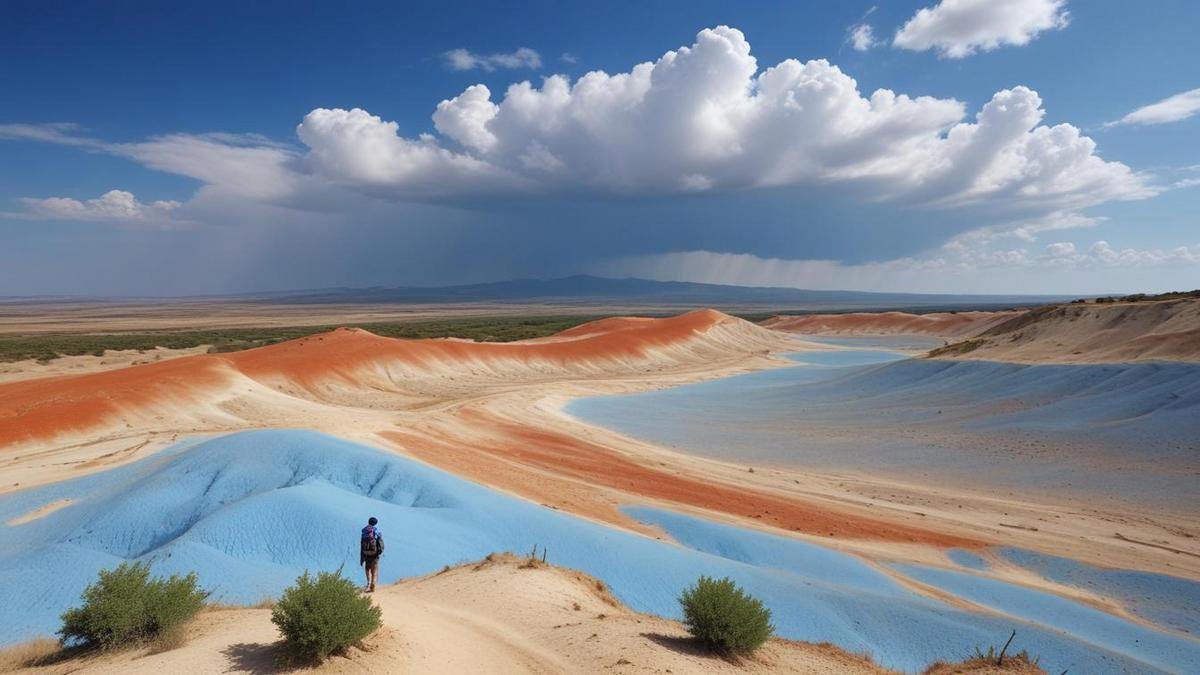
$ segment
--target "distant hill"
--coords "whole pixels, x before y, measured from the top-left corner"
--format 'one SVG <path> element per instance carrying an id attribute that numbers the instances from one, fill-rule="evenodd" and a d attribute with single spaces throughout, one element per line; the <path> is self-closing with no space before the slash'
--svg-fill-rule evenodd
<path id="1" fill-rule="evenodd" d="M 1048 305 L 1013 316 L 967 339 L 933 351 L 930 356 L 941 357 L 1040 363 L 1081 363 L 1120 362 L 1146 360 L 1200 362 L 1200 291 L 1153 295 L 1139 295 Z"/>
<path id="2" fill-rule="evenodd" d="M 466 285 L 435 287 L 395 287 L 339 288 L 244 294 L 238 299 L 297 304 L 351 303 L 396 303 L 429 304 L 452 303 L 553 303 L 743 307 L 755 306 L 786 307 L 817 310 L 910 307 L 914 308 L 1001 307 L 1020 305 L 1037 305 L 1068 299 L 1068 296 L 965 295 L 813 290 L 776 287 L 750 287 L 684 282 L 669 282 L 630 278 L 620 279 L 578 275 L 550 280 L 525 279 Z"/>

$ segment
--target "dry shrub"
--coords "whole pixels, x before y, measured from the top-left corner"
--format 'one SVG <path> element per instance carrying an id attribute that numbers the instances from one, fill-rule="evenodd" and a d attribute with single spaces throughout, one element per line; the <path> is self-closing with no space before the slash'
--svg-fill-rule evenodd
<path id="1" fill-rule="evenodd" d="M 58 641 L 47 637 L 31 640 L 0 650 L 0 672 L 9 672 L 25 668 L 41 665 L 52 661 L 61 653 L 61 647 Z"/>

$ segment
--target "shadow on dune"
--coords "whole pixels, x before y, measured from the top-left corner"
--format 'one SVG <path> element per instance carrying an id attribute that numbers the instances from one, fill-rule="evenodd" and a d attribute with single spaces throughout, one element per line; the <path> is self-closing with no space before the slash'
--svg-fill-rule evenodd
<path id="1" fill-rule="evenodd" d="M 642 632 L 641 636 L 660 646 L 680 654 L 692 656 L 708 656 L 712 655 L 699 642 L 692 638 L 684 636 L 668 635 L 660 633 Z"/>
<path id="2" fill-rule="evenodd" d="M 258 643 L 238 643 L 230 646 L 221 652 L 230 660 L 230 670 L 250 673 L 254 675 L 265 675 L 286 671 L 277 665 L 279 651 L 277 643 L 266 644 Z"/>

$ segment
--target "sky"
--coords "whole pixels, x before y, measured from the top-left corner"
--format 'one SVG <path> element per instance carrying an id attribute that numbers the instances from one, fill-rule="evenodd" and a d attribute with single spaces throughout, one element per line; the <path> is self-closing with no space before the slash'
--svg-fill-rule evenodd
<path id="1" fill-rule="evenodd" d="M 1187 0 L 919 0 L 915 2 L 638 2 L 388 3 L 244 2 L 169 3 L 116 1 L 107 3 L 6 2 L 0 29 L 0 296 L 59 295 L 167 296 L 331 287 L 438 285 L 583 274 L 750 285 L 907 292 L 1082 294 L 1200 288 L 1200 4 Z"/>

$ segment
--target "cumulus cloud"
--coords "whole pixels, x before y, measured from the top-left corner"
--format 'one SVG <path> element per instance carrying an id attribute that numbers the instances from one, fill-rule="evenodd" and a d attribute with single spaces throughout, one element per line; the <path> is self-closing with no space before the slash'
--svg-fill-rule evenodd
<path id="1" fill-rule="evenodd" d="M 479 69 L 490 72 L 499 69 L 539 69 L 542 65 L 542 59 L 539 53 L 531 48 L 522 47 L 512 52 L 484 55 L 475 53 L 463 48 L 455 49 L 445 52 L 443 56 L 446 64 L 451 70 L 460 71 Z"/>
<path id="2" fill-rule="evenodd" d="M 300 139 L 309 149 L 303 160 L 308 169 L 343 184 L 386 195 L 428 198 L 448 194 L 481 193 L 519 186 L 519 181 L 501 169 L 471 155 L 453 152 L 441 147 L 431 135 L 410 139 L 398 135 L 398 125 L 357 108 L 352 110 L 336 109 L 316 109 L 307 114 L 297 129 Z M 486 137 L 471 122 L 470 102 L 464 101 L 440 114 L 443 125 L 456 131 L 461 143 L 470 140 L 485 143 Z"/>
<path id="3" fill-rule="evenodd" d="M 863 23 L 852 26 L 849 31 L 847 40 L 854 50 L 862 52 L 866 51 L 879 44 L 870 25 Z"/>
<path id="4" fill-rule="evenodd" d="M 620 73 L 592 71 L 573 81 L 562 75 L 513 84 L 497 98 L 486 85 L 476 84 L 437 105 L 432 117 L 437 134 L 403 135 L 398 124 L 361 109 L 314 109 L 296 127 L 301 146 L 294 147 L 254 136 L 223 134 L 173 134 L 130 143 L 104 143 L 80 137 L 73 128 L 0 126 L 0 134 L 88 146 L 202 182 L 201 193 L 307 208 L 328 192 L 397 201 L 436 201 L 488 195 L 664 195 L 777 187 L 845 188 L 881 201 L 938 208 L 984 207 L 994 221 L 1079 218 L 1078 209 L 1112 200 L 1145 198 L 1160 190 L 1124 164 L 1100 159 L 1094 142 L 1070 124 L 1042 125 L 1042 102 L 1037 93 L 1023 86 L 999 91 L 972 118 L 959 100 L 900 94 L 884 88 L 864 95 L 854 79 L 826 60 L 787 60 L 761 69 L 743 33 L 724 26 L 700 31 L 694 43 Z"/>
<path id="5" fill-rule="evenodd" d="M 183 204 L 177 201 L 157 201 L 146 203 L 138 201 L 132 193 L 120 190 L 111 190 L 98 197 L 83 201 L 64 197 L 38 198 L 23 198 L 18 201 L 24 206 L 24 212 L 8 215 L 29 219 L 61 220 L 99 222 L 110 222 L 127 225 L 146 225 L 163 226 L 179 223 L 173 219 L 174 212 Z"/>
<path id="6" fill-rule="evenodd" d="M 1190 118 L 1200 111 L 1200 87 L 1189 91 L 1183 92 L 1146 106 L 1141 107 L 1127 114 L 1119 120 L 1108 123 L 1104 126 L 1112 126 L 1120 124 L 1153 125 L 1175 122 Z"/>
<path id="7" fill-rule="evenodd" d="M 937 50 L 940 56 L 948 58 L 963 58 L 980 50 L 990 51 L 1006 45 L 1026 45 L 1044 31 L 1063 29 L 1070 22 L 1065 0 L 943 0 L 935 6 L 921 9 L 903 25 L 893 39 L 894 46 L 915 51 Z"/>
<path id="8" fill-rule="evenodd" d="M 546 78 L 540 87 L 524 81 L 513 85 L 495 102 L 488 88 L 477 84 L 438 105 L 434 118 L 438 131 L 458 146 L 458 151 L 501 171 L 522 175 L 541 187 L 625 193 L 654 193 L 844 183 L 868 185 L 881 197 L 950 204 L 1003 199 L 1042 209 L 1072 208 L 1113 199 L 1147 197 L 1155 192 L 1146 179 L 1119 162 L 1106 162 L 1095 154 L 1095 143 L 1071 125 L 1042 126 L 1041 97 L 1025 86 L 1001 91 L 969 122 L 963 104 L 953 99 L 913 97 L 882 89 L 864 97 L 855 80 L 825 60 L 787 60 L 761 71 L 742 32 L 720 27 L 699 32 L 695 43 L 616 75 L 594 70 L 573 83 L 561 74 Z"/>

